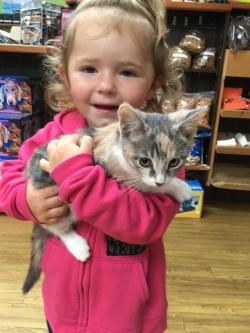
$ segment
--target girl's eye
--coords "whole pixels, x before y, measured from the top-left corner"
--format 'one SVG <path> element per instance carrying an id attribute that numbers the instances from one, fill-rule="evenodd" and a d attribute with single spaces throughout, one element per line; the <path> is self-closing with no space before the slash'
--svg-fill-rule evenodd
<path id="1" fill-rule="evenodd" d="M 135 77 L 136 75 L 137 74 L 132 71 L 128 70 L 124 70 L 119 73 L 123 76 L 130 77 Z"/>
<path id="2" fill-rule="evenodd" d="M 80 70 L 85 73 L 92 74 L 97 72 L 96 68 L 95 68 L 91 66 L 87 66 L 89 67 L 85 67 Z"/>
<path id="3" fill-rule="evenodd" d="M 180 160 L 176 158 L 175 158 L 171 160 L 170 159 L 169 166 L 169 167 L 173 167 L 172 168 L 177 166 L 179 164 Z"/>
<path id="4" fill-rule="evenodd" d="M 138 159 L 140 166 L 142 166 L 144 168 L 148 168 L 153 165 L 152 164 L 152 163 L 150 159 L 145 157 L 141 158 L 139 158 L 139 161 Z"/>

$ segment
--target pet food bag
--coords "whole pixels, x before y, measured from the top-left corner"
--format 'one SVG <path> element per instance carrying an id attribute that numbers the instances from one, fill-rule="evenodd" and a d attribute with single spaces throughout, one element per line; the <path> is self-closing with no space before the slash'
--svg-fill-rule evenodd
<path id="1" fill-rule="evenodd" d="M 23 141 L 30 137 L 32 134 L 32 125 L 31 116 L 24 116 L 20 115 L 20 117 L 14 118 L 12 114 L 9 119 L 0 119 L 0 160 L 11 159 L 16 157 Z"/>
<path id="2" fill-rule="evenodd" d="M 7 76 L 0 76 L 0 115 L 7 113 L 20 114 L 18 113 L 25 114 L 32 114 L 32 101 L 31 88 L 29 83 L 29 79 L 25 77 Z"/>
<path id="3" fill-rule="evenodd" d="M 209 92 L 191 93 L 184 93 L 177 102 L 176 105 L 176 110 L 183 110 L 183 109 L 188 111 L 195 108 L 202 107 L 204 110 L 204 112 L 200 118 L 198 124 L 199 129 L 204 129 L 209 130 L 210 128 L 209 119 L 209 115 L 212 104 L 212 103 L 214 96 L 214 91 L 207 91 Z"/>

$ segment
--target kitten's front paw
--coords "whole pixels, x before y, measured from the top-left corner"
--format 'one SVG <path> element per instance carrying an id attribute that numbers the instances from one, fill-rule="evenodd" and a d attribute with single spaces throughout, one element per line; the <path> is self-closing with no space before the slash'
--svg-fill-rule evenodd
<path id="1" fill-rule="evenodd" d="M 184 182 L 183 188 L 181 190 L 176 193 L 176 200 L 180 203 L 185 202 L 183 201 L 190 200 L 192 197 L 192 191 L 190 187 L 185 183 Z"/>
<path id="2" fill-rule="evenodd" d="M 86 240 L 83 238 L 79 236 L 79 237 L 76 242 L 76 239 L 73 245 L 72 243 L 73 247 L 71 248 L 71 252 L 77 260 L 84 262 L 89 258 L 90 254 L 90 249 L 88 245 Z"/>
<path id="3" fill-rule="evenodd" d="M 86 240 L 82 237 L 76 233 L 72 233 L 70 238 L 64 239 L 64 242 L 67 248 L 74 257 L 78 260 L 84 262 L 89 258 L 90 254 L 90 249 Z"/>

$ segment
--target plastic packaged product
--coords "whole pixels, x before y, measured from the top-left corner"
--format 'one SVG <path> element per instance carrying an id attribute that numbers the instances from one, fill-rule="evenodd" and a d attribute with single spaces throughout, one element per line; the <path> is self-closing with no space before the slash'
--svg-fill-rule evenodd
<path id="1" fill-rule="evenodd" d="M 240 146 L 243 147 L 248 146 L 249 144 L 248 140 L 247 139 L 246 135 L 244 135 L 241 133 L 237 133 L 235 136 L 235 138 Z"/>
<path id="2" fill-rule="evenodd" d="M 217 146 L 227 147 L 231 147 L 231 146 L 235 147 L 236 146 L 236 142 L 235 138 L 230 138 L 232 139 L 217 140 Z"/>
<path id="3" fill-rule="evenodd" d="M 198 54 L 202 52 L 205 49 L 206 45 L 206 40 L 205 35 L 201 32 L 197 30 L 189 30 L 191 31 L 187 32 L 181 40 L 179 44 L 180 47 L 189 52 L 193 54 Z"/>
<path id="4" fill-rule="evenodd" d="M 186 111 L 200 107 L 204 110 L 199 120 L 199 121 L 198 125 L 199 129 L 206 129 L 206 130 L 210 129 L 209 120 L 209 115 L 212 103 L 214 96 L 214 92 L 212 91 L 207 91 L 209 92 L 191 93 L 186 93 L 182 95 L 179 99 L 176 104 L 176 109 L 177 111 L 181 109 L 188 110 Z"/>
<path id="5" fill-rule="evenodd" d="M 248 109 L 248 107 L 250 100 L 246 98 L 242 97 L 243 92 L 243 88 L 235 87 L 224 87 L 223 94 L 223 106 L 222 104 L 223 109 L 228 110 L 243 110 Z"/>
<path id="6" fill-rule="evenodd" d="M 187 156 L 186 164 L 191 165 L 198 165 L 203 163 L 203 144 L 201 139 L 196 138 L 194 142 L 194 145 L 189 153 L 188 158 Z"/>
<path id="7" fill-rule="evenodd" d="M 190 68 L 191 64 L 191 56 L 188 52 L 184 50 L 181 47 L 177 46 L 173 46 L 169 51 L 169 58 L 168 63 L 170 67 L 174 68 L 178 68 L 185 69 Z"/>
<path id="8" fill-rule="evenodd" d="M 12 158 L 12 157 L 17 155 L 21 145 L 23 141 L 32 135 L 31 116 L 25 116 L 19 115 L 21 116 L 17 118 L 13 118 L 11 114 L 9 119 L 0 119 L 0 160 Z"/>
<path id="9" fill-rule="evenodd" d="M 228 31 L 228 47 L 232 50 L 234 51 L 239 50 L 246 49 L 250 47 L 250 17 L 246 16 L 236 16 L 231 19 L 231 22 Z"/>
<path id="10" fill-rule="evenodd" d="M 216 49 L 214 48 L 207 48 L 198 55 L 194 56 L 192 67 L 195 69 L 214 69 L 215 67 L 215 59 Z"/>
<path id="11" fill-rule="evenodd" d="M 30 83 L 29 78 L 25 77 L 11 76 L 0 76 L 0 114 L 10 113 L 17 114 L 21 113 L 26 114 L 24 113 L 31 114 L 32 112 L 32 97 Z"/>

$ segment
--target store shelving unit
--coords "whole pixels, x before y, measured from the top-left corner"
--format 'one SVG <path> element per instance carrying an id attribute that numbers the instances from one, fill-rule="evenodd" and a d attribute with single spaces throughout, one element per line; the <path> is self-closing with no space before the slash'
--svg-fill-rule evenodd
<path id="1" fill-rule="evenodd" d="M 250 110 L 225 110 L 222 108 L 223 102 L 223 90 L 229 79 L 231 85 L 238 82 L 237 79 L 244 79 L 246 80 L 245 84 L 250 88 L 250 65 L 250 51 L 245 50 L 234 52 L 226 50 L 222 76 L 219 95 L 216 119 L 214 127 L 214 131 L 212 141 L 212 153 L 210 157 L 210 169 L 208 173 L 208 185 L 212 185 L 219 188 L 241 190 L 250 190 L 250 146 L 242 147 L 238 145 L 234 147 L 225 147 L 217 146 L 217 140 L 231 138 L 237 133 L 225 131 L 223 127 L 225 120 L 231 121 L 227 126 L 235 127 L 235 123 L 237 122 L 237 131 L 247 127 L 245 122 L 248 122 L 248 127 L 249 129 Z M 250 134 L 243 131 L 242 130 L 250 141 Z M 228 157 L 225 162 L 225 154 Z M 220 156 L 224 155 L 224 160 Z M 245 123 L 241 123 L 243 119 Z"/>
<path id="2" fill-rule="evenodd" d="M 186 167 L 187 171 L 197 171 L 206 175 L 207 185 L 225 188 L 249 189 L 250 185 L 246 183 L 246 178 L 250 179 L 248 167 L 247 163 L 239 163 L 236 165 L 230 162 L 223 161 L 223 157 L 232 156 L 249 158 L 249 148 L 235 147 L 229 147 L 223 148 L 216 145 L 217 139 L 224 137 L 229 134 L 220 131 L 220 125 L 223 120 L 243 120 L 248 121 L 250 118 L 250 111 L 246 110 L 225 110 L 221 109 L 222 90 L 226 76 L 249 78 L 250 74 L 245 74 L 246 69 L 250 72 L 250 51 L 246 51 L 244 60 L 239 53 L 231 54 L 226 48 L 227 36 L 226 32 L 228 27 L 232 10 L 237 10 L 250 11 L 250 4 L 242 3 L 217 4 L 205 3 L 171 2 L 170 0 L 166 0 L 165 5 L 167 13 L 167 24 L 170 29 L 171 39 L 178 38 L 183 32 L 191 27 L 195 21 L 199 28 L 209 31 L 209 43 L 218 49 L 217 55 L 216 68 L 213 70 L 202 70 L 189 69 L 185 71 L 188 89 L 192 86 L 194 91 L 209 90 L 215 90 L 215 97 L 211 114 L 212 135 L 210 140 L 210 144 L 207 164 L 190 166 Z M 11 45 L 0 45 L 0 74 L 5 75 L 28 76 L 39 78 L 43 76 L 41 65 L 43 57 L 46 51 L 46 46 Z M 176 14 L 178 21 L 183 20 L 183 25 L 171 26 L 171 18 Z M 210 24 L 200 24 L 202 16 L 202 22 L 210 22 Z M 226 170 L 231 170 L 231 175 L 226 173 Z M 184 21 L 187 16 L 188 20 Z"/>
<path id="3" fill-rule="evenodd" d="M 165 3 L 167 10 L 166 20 L 169 31 L 168 43 L 170 47 L 177 45 L 185 33 L 192 29 L 199 30 L 204 33 L 207 39 L 207 47 L 216 47 L 216 65 L 214 69 L 197 69 L 189 68 L 184 70 L 185 74 L 185 90 L 190 93 L 196 92 L 211 91 L 215 91 L 212 108 L 210 112 L 210 122 L 212 129 L 216 113 L 220 83 L 223 65 L 224 56 L 226 44 L 226 33 L 229 23 L 229 14 L 231 9 L 231 5 L 204 3 L 175 2 L 167 1 Z M 207 176 L 207 172 L 211 169 L 207 159 L 206 164 L 198 165 L 186 165 L 186 171 L 196 171 L 204 173 L 203 178 Z M 210 155 L 211 146 L 208 150 Z"/>
<path id="4" fill-rule="evenodd" d="M 187 171 L 200 171 L 205 174 L 205 181 L 207 186 L 212 185 L 217 188 L 250 191 L 250 167 L 249 165 L 250 147 L 219 147 L 216 143 L 218 139 L 224 139 L 233 137 L 236 133 L 231 130 L 223 131 L 222 123 L 234 122 L 233 131 L 236 127 L 240 128 L 242 121 L 244 121 L 244 134 L 250 139 L 250 130 L 246 131 L 246 127 L 245 123 L 250 119 L 250 110 L 224 110 L 221 108 L 224 85 L 226 77 L 245 79 L 250 78 L 250 51 L 243 51 L 233 53 L 226 49 L 227 41 L 227 32 L 230 22 L 231 16 L 248 14 L 250 10 L 250 4 L 245 3 L 233 2 L 226 4 L 177 2 L 166 0 L 165 5 L 167 9 L 168 17 L 175 14 L 180 22 L 180 16 L 188 17 L 185 22 L 187 27 L 183 26 L 181 30 L 174 31 L 175 35 L 179 36 L 185 29 L 189 29 L 188 21 L 194 22 L 193 17 L 198 19 L 202 15 L 202 21 L 206 21 L 206 17 L 213 23 L 207 27 L 204 26 L 204 30 L 210 31 L 214 38 L 209 40 L 217 47 L 217 65 L 214 71 L 195 70 L 191 69 L 186 70 L 185 74 L 187 78 L 187 90 L 191 86 L 194 91 L 199 91 L 213 82 L 215 92 L 214 104 L 211 112 L 210 119 L 212 130 L 208 152 L 207 165 L 193 166 L 186 166 Z M 167 22 L 170 29 L 174 29 L 179 28 L 171 26 L 171 19 Z M 203 27 L 199 27 L 199 20 L 198 23 L 198 29 Z M 170 39 L 174 39 L 171 34 Z M 228 123 L 226 127 L 231 127 Z"/>

